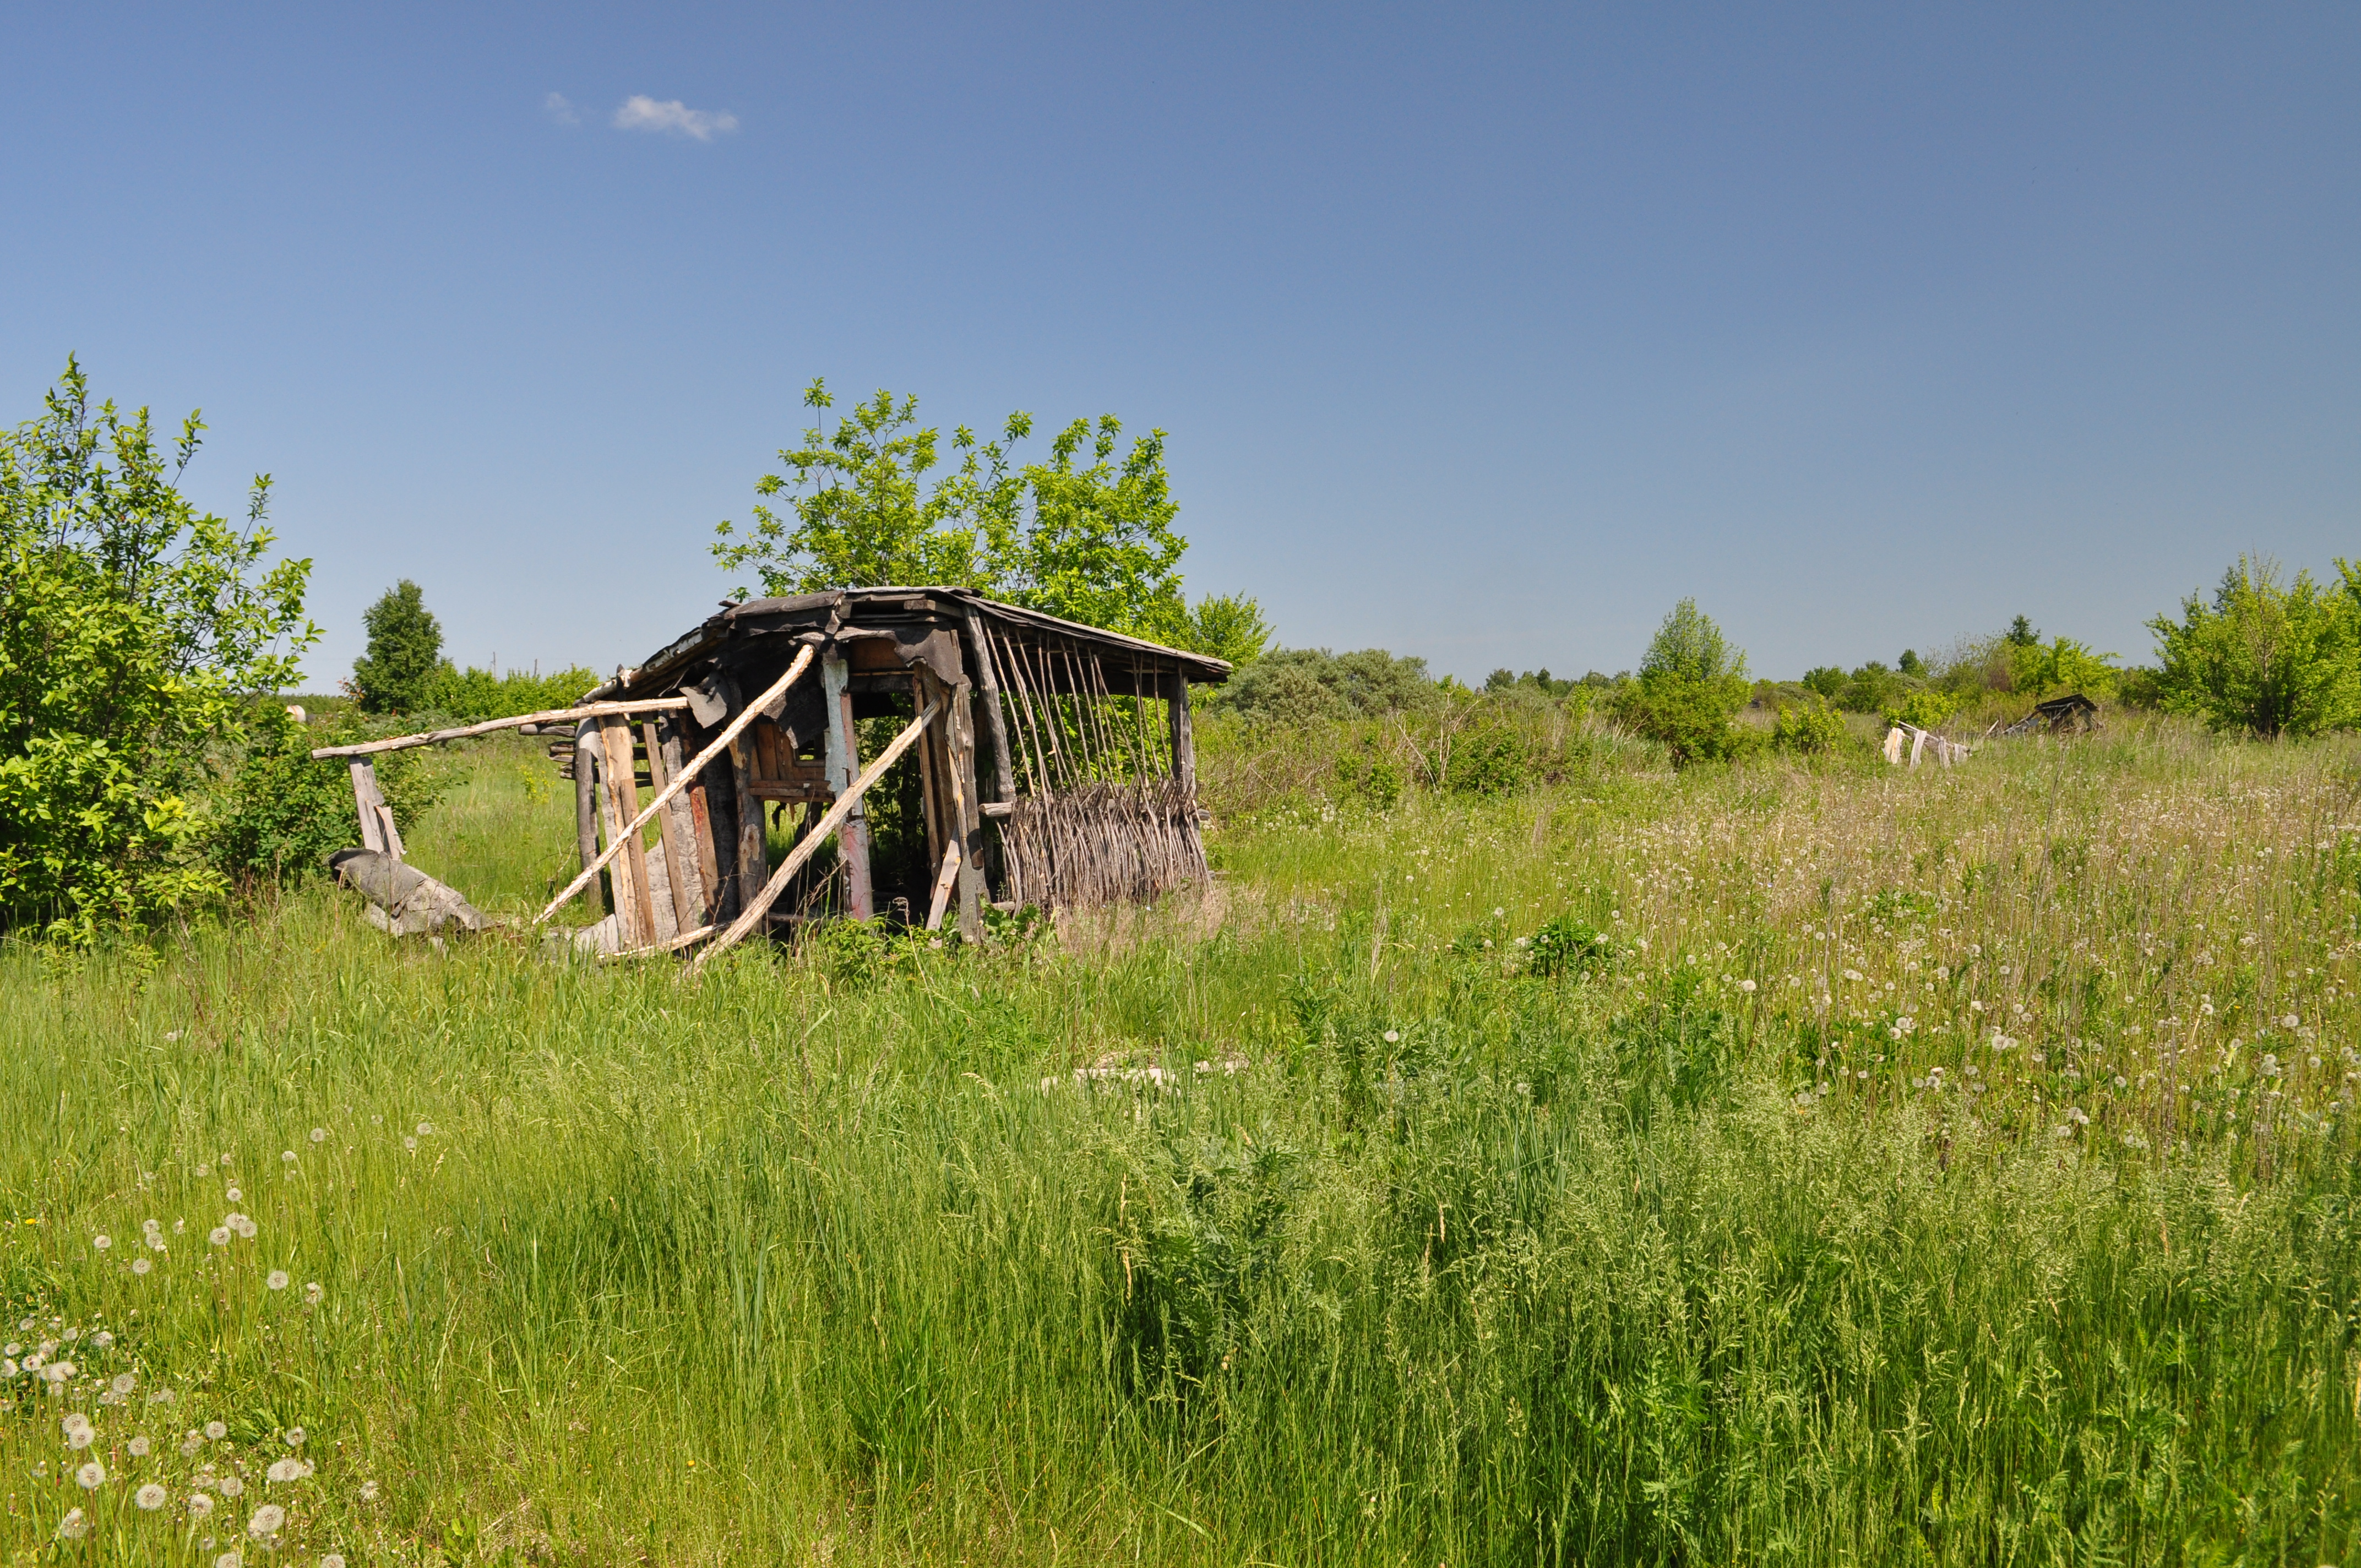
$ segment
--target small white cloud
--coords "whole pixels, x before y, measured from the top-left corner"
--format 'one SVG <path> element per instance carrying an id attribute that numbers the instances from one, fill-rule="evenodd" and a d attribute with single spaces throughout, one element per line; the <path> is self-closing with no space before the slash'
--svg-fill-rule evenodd
<path id="1" fill-rule="evenodd" d="M 716 135 L 735 131 L 739 123 L 734 115 L 725 111 L 711 112 L 691 109 L 679 100 L 659 102 L 644 95 L 632 95 L 617 111 L 611 123 L 615 128 L 685 135 L 702 141 L 710 141 Z"/>
<path id="2" fill-rule="evenodd" d="M 580 125 L 580 117 L 574 104 L 562 93 L 552 92 L 547 94 L 543 105 L 545 115 L 555 124 L 566 126 L 573 126 Z"/>

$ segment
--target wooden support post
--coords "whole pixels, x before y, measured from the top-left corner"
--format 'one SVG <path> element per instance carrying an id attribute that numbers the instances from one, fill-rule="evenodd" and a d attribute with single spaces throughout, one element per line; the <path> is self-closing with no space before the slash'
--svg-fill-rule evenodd
<path id="1" fill-rule="evenodd" d="M 626 938 L 625 946 L 634 948 L 650 945 L 654 939 L 656 923 L 650 894 L 643 846 L 636 832 L 627 830 L 638 813 L 634 750 L 629 720 L 619 716 L 601 718 L 601 738 L 607 765 L 605 774 L 609 846 L 620 841 L 625 849 L 609 863 L 615 877 L 619 925 Z"/>
<path id="2" fill-rule="evenodd" d="M 946 819 L 942 797 L 939 792 L 945 768 L 938 761 L 946 751 L 946 735 L 949 726 L 938 725 L 916 747 L 920 770 L 921 797 L 927 839 L 927 864 L 935 865 L 941 861 L 947 833 L 957 831 Z M 913 671 L 911 681 L 915 710 L 923 707 L 940 692 L 940 682 L 928 670 Z"/>
<path id="3" fill-rule="evenodd" d="M 983 731 L 992 748 L 996 800 L 1012 801 L 1016 796 L 1013 760 L 994 658 L 979 613 L 972 608 L 965 612 L 965 624 L 978 680 L 975 705 L 983 715 Z"/>
<path id="4" fill-rule="evenodd" d="M 576 730 L 574 767 L 577 843 L 582 869 L 588 873 L 597 863 L 599 852 L 599 823 L 597 792 L 597 762 L 598 752 L 597 724 L 593 718 L 578 722 Z"/>
<path id="5" fill-rule="evenodd" d="M 832 651 L 822 657 L 822 671 L 827 700 L 827 762 L 829 789 L 843 801 L 861 774 L 858 732 L 853 718 L 853 698 L 849 687 L 849 668 L 840 654 Z M 845 872 L 848 913 L 851 918 L 867 921 L 874 916 L 869 833 L 860 796 L 852 795 L 836 836 Z"/>
<path id="6" fill-rule="evenodd" d="M 1167 692 L 1174 776 L 1193 797 L 1197 782 L 1186 674 L 1177 671 L 1169 676 Z"/>
<path id="7" fill-rule="evenodd" d="M 934 883 L 924 927 L 929 931 L 939 930 L 952 886 L 957 879 L 961 860 L 960 846 L 955 840 L 946 850 Z"/>
<path id="8" fill-rule="evenodd" d="M 366 761 L 355 760 L 348 766 L 355 796 L 357 820 L 363 848 L 380 853 L 390 852 L 385 831 L 385 818 L 380 810 L 382 799 L 374 776 L 373 766 Z"/>
<path id="9" fill-rule="evenodd" d="M 957 876 L 960 901 L 959 928 L 963 939 L 972 943 L 983 939 L 982 907 L 985 893 L 983 859 L 983 831 L 977 785 L 978 773 L 971 686 L 963 681 L 950 695 L 946 742 L 950 816 L 956 833 L 955 845 L 960 854 Z"/>
<path id="10" fill-rule="evenodd" d="M 671 797 L 658 814 L 661 848 L 665 864 L 667 887 L 674 916 L 673 936 L 697 927 L 702 894 L 697 884 L 695 858 L 685 817 L 686 804 L 668 785 L 682 764 L 676 725 L 666 718 L 644 720 L 642 727 L 652 784 L 659 798 Z"/>

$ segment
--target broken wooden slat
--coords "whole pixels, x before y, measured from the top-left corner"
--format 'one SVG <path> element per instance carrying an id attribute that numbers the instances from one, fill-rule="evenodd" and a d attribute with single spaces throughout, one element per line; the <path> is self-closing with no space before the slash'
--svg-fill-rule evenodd
<path id="1" fill-rule="evenodd" d="M 730 927 L 691 963 L 689 972 L 694 973 L 718 953 L 728 949 L 763 921 L 769 909 L 796 872 L 830 834 L 841 834 L 847 823 L 855 819 L 856 809 L 866 791 L 923 732 L 940 709 L 931 705 L 913 720 L 874 762 L 869 765 L 802 839 Z"/>
<path id="2" fill-rule="evenodd" d="M 955 840 L 946 849 L 939 871 L 934 884 L 925 925 L 927 930 L 939 930 L 950 893 L 961 871 L 961 858 L 959 843 Z"/>
<path id="3" fill-rule="evenodd" d="M 389 850 L 382 822 L 377 808 L 383 802 L 375 781 L 373 766 L 367 762 L 356 760 L 349 764 L 349 773 L 355 795 L 358 826 L 365 849 L 383 854 Z"/>
<path id="4" fill-rule="evenodd" d="M 310 753 L 312 760 L 364 756 L 463 739 L 530 724 L 538 725 L 588 718 L 633 715 L 684 709 L 688 706 L 687 698 L 675 696 L 630 702 L 588 704 L 567 709 L 550 710 L 489 720 L 474 725 L 348 745 L 316 749 Z"/>
<path id="5" fill-rule="evenodd" d="M 598 868 L 614 856 L 619 844 L 634 840 L 639 828 L 693 779 L 718 755 L 729 750 L 739 777 L 741 797 L 745 799 L 752 759 L 742 759 L 735 743 L 768 704 L 782 696 L 809 665 L 813 652 L 808 644 L 802 648 L 787 671 L 757 701 L 743 707 L 737 718 L 699 755 L 660 790 L 645 810 L 636 813 L 624 838 L 610 838 L 609 850 L 568 884 L 536 918 L 535 925 L 544 921 L 588 882 Z M 627 756 L 620 771 L 627 779 L 634 772 Z M 758 808 L 752 817 L 758 830 L 761 820 Z M 741 842 L 746 826 L 741 819 Z"/>
<path id="6" fill-rule="evenodd" d="M 984 715 L 986 730 L 993 748 L 997 800 L 1012 800 L 1016 794 L 1013 764 L 1005 717 L 1002 710 L 999 686 L 989 645 L 978 611 L 970 607 L 965 612 L 966 630 L 975 661 L 980 688 L 979 705 Z"/>

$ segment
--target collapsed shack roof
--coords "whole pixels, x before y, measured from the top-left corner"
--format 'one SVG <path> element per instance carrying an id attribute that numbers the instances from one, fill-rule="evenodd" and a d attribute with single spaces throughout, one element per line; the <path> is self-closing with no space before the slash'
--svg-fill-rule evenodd
<path id="1" fill-rule="evenodd" d="M 1037 683 L 1056 693 L 1094 687 L 1102 696 L 1162 696 L 1167 677 L 1177 674 L 1191 684 L 1222 684 L 1233 671 L 1227 663 L 986 598 L 972 589 L 942 587 L 863 587 L 729 604 L 697 628 L 585 696 L 583 701 L 634 699 L 675 690 L 708 663 L 732 664 L 763 640 L 817 633 L 832 641 L 890 636 L 902 645 L 905 664 L 924 662 L 949 683 L 960 679 L 960 641 L 972 617 L 999 638 L 1030 643 L 1049 641 L 1093 648 L 1098 654 L 1098 680 L 1078 689 L 1075 672 L 1052 664 L 1037 673 Z"/>
<path id="2" fill-rule="evenodd" d="M 1148 897 L 1208 875 L 1197 800 L 1188 686 L 1225 680 L 1228 663 L 948 587 L 866 587 L 726 605 L 695 630 L 564 709 L 313 751 L 349 763 L 367 861 L 430 883 L 410 869 L 368 759 L 377 753 L 512 728 L 565 737 L 551 750 L 574 784 L 580 873 L 536 918 L 545 922 L 577 892 L 595 885 L 610 913 L 570 939 L 605 953 L 678 951 L 703 943 L 693 968 L 757 929 L 840 916 L 862 920 L 890 912 L 938 930 L 956 905 L 958 931 L 976 940 L 985 908 L 1069 907 Z M 406 896 L 390 874 L 352 883 L 387 909 L 389 930 L 408 930 Z M 785 859 L 772 857 L 773 833 L 788 835 Z M 864 719 L 892 721 L 863 737 Z"/>

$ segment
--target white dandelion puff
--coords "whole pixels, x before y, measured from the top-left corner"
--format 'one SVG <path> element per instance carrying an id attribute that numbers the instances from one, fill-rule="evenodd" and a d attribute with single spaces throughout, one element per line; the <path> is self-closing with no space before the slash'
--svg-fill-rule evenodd
<path id="1" fill-rule="evenodd" d="M 104 1234 L 93 1236 L 92 1245 L 94 1250 L 103 1252 L 111 1248 L 113 1245 L 111 1236 Z"/>
<path id="2" fill-rule="evenodd" d="M 374 1479 L 364 1481 L 359 1490 L 359 1500 L 365 1503 L 372 1503 L 377 1500 L 379 1493 L 379 1484 Z"/>
<path id="3" fill-rule="evenodd" d="M 141 1510 L 152 1512 L 161 1508 L 169 1499 L 169 1494 L 165 1486 L 158 1483 L 150 1482 L 140 1486 L 134 1495 L 134 1501 Z"/>
<path id="4" fill-rule="evenodd" d="M 257 1509 L 250 1519 L 247 1528 L 249 1535 L 260 1539 L 275 1534 L 282 1528 L 285 1519 L 285 1509 L 277 1504 L 265 1504 Z"/>
<path id="5" fill-rule="evenodd" d="M 225 1424 L 218 1420 L 207 1422 L 203 1433 L 208 1440 L 220 1441 L 227 1436 L 227 1429 Z"/>
<path id="6" fill-rule="evenodd" d="M 305 1289 L 305 1299 L 308 1305 L 318 1305 L 324 1298 L 324 1288 L 318 1281 L 306 1283 Z"/>
<path id="7" fill-rule="evenodd" d="M 127 1446 L 128 1453 L 135 1458 L 147 1456 L 151 1449 L 150 1440 L 143 1435 L 132 1438 Z"/>
<path id="8" fill-rule="evenodd" d="M 221 1478 L 218 1488 L 225 1497 L 236 1497 L 241 1496 L 245 1489 L 245 1483 L 241 1477 L 235 1475 Z"/>
<path id="9" fill-rule="evenodd" d="M 201 1435 L 192 1432 L 179 1445 L 179 1452 L 184 1456 L 192 1456 L 202 1449 L 204 1441 Z"/>
<path id="10" fill-rule="evenodd" d="M 339 1553 L 330 1552 L 320 1557 L 318 1568 L 346 1568 L 346 1559 Z"/>
<path id="11" fill-rule="evenodd" d="M 75 1471 L 74 1477 L 78 1485 L 87 1490 L 94 1490 L 104 1484 L 106 1478 L 106 1473 L 103 1464 L 94 1460 L 86 1463 Z"/>
<path id="12" fill-rule="evenodd" d="M 422 1137 L 434 1135 L 435 1128 L 432 1122 L 423 1121 L 417 1124 L 416 1131 L 417 1135 Z"/>
<path id="13" fill-rule="evenodd" d="M 60 1521 L 56 1533 L 59 1539 L 69 1540 L 79 1539 L 87 1532 L 88 1521 L 82 1508 L 76 1508 L 68 1512 Z"/>
<path id="14" fill-rule="evenodd" d="M 199 1490 L 192 1493 L 187 1505 L 188 1512 L 192 1520 L 201 1520 L 208 1517 L 215 1506 L 214 1498 L 204 1491 Z"/>
<path id="15" fill-rule="evenodd" d="M 418 1146 L 418 1140 L 413 1136 L 405 1136 L 403 1142 L 406 1150 L 415 1151 Z"/>
<path id="16" fill-rule="evenodd" d="M 238 1187 L 232 1185 L 225 1190 L 225 1198 L 227 1202 L 235 1204 L 242 1201 L 242 1191 Z"/>
<path id="17" fill-rule="evenodd" d="M 65 1441 L 70 1449 L 76 1451 L 87 1449 L 93 1444 L 95 1435 L 94 1431 L 86 1424 L 70 1430 L 65 1435 Z"/>
<path id="18" fill-rule="evenodd" d="M 289 1446 L 300 1448 L 307 1440 L 307 1432 L 301 1427 L 288 1429 L 282 1435 L 283 1440 Z"/>
<path id="19" fill-rule="evenodd" d="M 216 1246 L 225 1246 L 231 1239 L 231 1231 L 225 1226 L 217 1226 L 210 1232 L 207 1238 L 210 1244 Z"/>
<path id="20" fill-rule="evenodd" d="M 326 1130 L 323 1127 L 314 1127 L 309 1134 L 310 1141 L 316 1145 L 326 1142 L 328 1135 Z"/>
<path id="21" fill-rule="evenodd" d="M 152 1266 L 150 1260 L 143 1256 L 135 1259 L 131 1266 L 133 1274 L 142 1276 L 151 1271 Z"/>
<path id="22" fill-rule="evenodd" d="M 110 1387 L 115 1393 L 121 1394 L 128 1394 L 136 1386 L 136 1375 L 130 1372 L 119 1373 L 111 1380 Z"/>
<path id="23" fill-rule="evenodd" d="M 273 1269 L 267 1277 L 265 1282 L 268 1289 L 275 1292 L 285 1289 L 291 1282 L 290 1276 L 283 1270 Z"/>
<path id="24" fill-rule="evenodd" d="M 225 1217 L 225 1224 L 244 1239 L 253 1239 L 258 1233 L 258 1227 L 251 1218 L 242 1213 L 233 1213 Z"/>
<path id="25" fill-rule="evenodd" d="M 266 1472 L 266 1479 L 274 1484 L 293 1482 L 302 1479 L 309 1471 L 303 1461 L 288 1456 L 274 1462 Z"/>
<path id="26" fill-rule="evenodd" d="M 223 1552 L 215 1558 L 213 1568 L 243 1568 L 243 1559 L 241 1553 L 236 1551 Z"/>
<path id="27" fill-rule="evenodd" d="M 1383 1037 L 1386 1043 L 1392 1044 L 1400 1042 L 1400 1036 L 1398 1030 L 1388 1029 L 1384 1034 Z"/>

